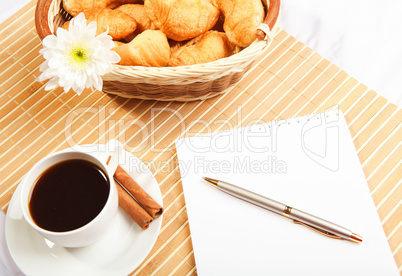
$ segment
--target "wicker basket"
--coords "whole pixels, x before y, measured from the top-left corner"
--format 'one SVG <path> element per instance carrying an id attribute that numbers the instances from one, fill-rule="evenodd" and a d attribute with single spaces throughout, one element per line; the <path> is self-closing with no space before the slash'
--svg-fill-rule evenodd
<path id="1" fill-rule="evenodd" d="M 103 76 L 103 92 L 114 94 L 127 98 L 133 98 L 148 99 L 170 101 L 188 101 L 205 99 L 219 95 L 228 91 L 237 83 L 248 69 L 253 61 L 262 53 L 263 49 L 270 44 L 278 19 L 280 7 L 280 0 L 269 0 L 270 3 L 268 12 L 264 22 L 259 27 L 257 31 L 257 38 L 251 45 L 235 55 L 212 62 L 201 64 L 186 66 L 155 68 L 157 67 L 128 66 L 115 65 L 111 73 Z M 62 7 L 62 0 L 38 0 L 35 15 L 35 22 L 38 35 L 42 39 L 46 36 L 52 33 L 66 21 L 72 18 Z"/>

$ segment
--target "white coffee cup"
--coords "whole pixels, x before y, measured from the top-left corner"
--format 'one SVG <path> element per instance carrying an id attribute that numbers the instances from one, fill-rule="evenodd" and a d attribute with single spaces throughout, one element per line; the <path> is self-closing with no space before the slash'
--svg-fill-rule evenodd
<path id="1" fill-rule="evenodd" d="M 108 231 L 118 210 L 118 196 L 116 187 L 113 178 L 114 173 L 118 165 L 119 152 L 121 145 L 117 140 L 112 140 L 106 144 L 102 151 L 91 152 L 80 151 L 79 148 L 70 148 L 46 156 L 33 166 L 22 181 L 21 186 L 20 200 L 23 215 L 28 224 L 38 232 L 45 238 L 54 243 L 66 247 L 80 247 L 89 245 L 101 239 Z M 37 180 L 42 174 L 46 170 L 57 163 L 68 160 L 74 160 L 79 159 L 88 161 L 98 166 L 105 174 L 109 181 L 109 194 L 106 202 L 103 208 L 95 218 L 85 225 L 79 228 L 70 231 L 60 232 L 54 232 L 42 228 L 35 223 L 29 211 L 29 204 L 33 189 Z"/>

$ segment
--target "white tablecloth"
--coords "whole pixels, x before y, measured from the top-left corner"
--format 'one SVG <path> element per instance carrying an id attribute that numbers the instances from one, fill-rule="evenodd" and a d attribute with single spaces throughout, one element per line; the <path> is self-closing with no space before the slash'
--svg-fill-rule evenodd
<path id="1" fill-rule="evenodd" d="M 402 107 L 402 0 L 396 0 L 282 0 L 282 10 L 279 26 L 286 31 L 332 62 L 352 76 L 392 102 Z"/>

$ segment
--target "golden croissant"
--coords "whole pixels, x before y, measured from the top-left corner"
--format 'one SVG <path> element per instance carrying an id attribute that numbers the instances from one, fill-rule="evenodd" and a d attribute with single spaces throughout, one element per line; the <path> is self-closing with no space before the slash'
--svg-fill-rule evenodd
<path id="1" fill-rule="evenodd" d="M 129 3 L 135 3 L 138 1 L 136 0 L 63 0 L 63 6 L 64 10 L 68 12 L 70 15 L 75 16 L 84 11 L 85 10 L 100 8 L 113 8 L 119 5 Z"/>
<path id="2" fill-rule="evenodd" d="M 151 21 L 146 12 L 145 9 L 144 5 L 136 4 L 127 4 L 119 6 L 115 9 L 123 12 L 129 15 L 133 18 L 134 18 L 137 23 L 137 31 L 140 33 L 146 30 L 153 29 L 154 29 L 152 21 Z"/>
<path id="3" fill-rule="evenodd" d="M 87 23 L 93 21 L 97 21 L 97 29 L 96 34 L 99 34 L 109 30 L 108 33 L 114 40 L 120 40 L 128 36 L 133 33 L 136 29 L 137 24 L 135 20 L 130 16 L 123 12 L 117 10 L 107 9 L 93 9 L 84 11 L 85 18 L 87 19 Z M 63 28 L 67 29 L 69 22 L 66 22 L 63 26 Z"/>
<path id="4" fill-rule="evenodd" d="M 220 13 L 217 7 L 212 4 L 212 0 L 144 0 L 144 6 L 149 17 L 153 22 L 154 26 L 164 32 L 168 38 L 178 41 L 189 40 L 202 34 L 211 29 L 217 21 Z"/>
<path id="5" fill-rule="evenodd" d="M 173 53 L 169 61 L 168 66 L 175 66 L 196 64 L 209 62 L 213 61 L 230 56 L 231 55 L 238 51 L 238 47 L 229 41 L 225 33 L 220 32 L 216 31 L 209 31 L 204 34 L 188 42 L 188 43 L 181 47 Z"/>
<path id="6" fill-rule="evenodd" d="M 138 66 L 157 67 L 161 67 L 166 66 L 169 60 L 170 56 L 170 49 L 168 41 L 165 34 L 159 30 L 147 30 L 137 36 L 129 43 L 119 46 L 113 48 L 114 51 L 120 55 L 121 59 L 118 64 L 123 65 Z"/>
<path id="7" fill-rule="evenodd" d="M 256 38 L 255 34 L 258 26 L 262 23 L 264 15 L 264 9 L 261 0 L 213 0 L 215 5 L 220 9 L 225 18 L 223 27 L 230 41 L 241 47 L 248 47 Z"/>
<path id="8" fill-rule="evenodd" d="M 116 8 L 115 10 L 121 11 L 127 14 L 133 18 L 136 21 L 137 25 L 135 32 L 124 39 L 124 41 L 129 42 L 136 36 L 146 30 L 150 30 L 155 29 L 155 28 L 152 22 L 146 13 L 144 5 L 136 4 L 125 4 Z"/>

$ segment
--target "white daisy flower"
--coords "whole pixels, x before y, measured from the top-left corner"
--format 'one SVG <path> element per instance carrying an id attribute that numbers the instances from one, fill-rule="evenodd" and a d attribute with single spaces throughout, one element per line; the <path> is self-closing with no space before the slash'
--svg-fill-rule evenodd
<path id="1" fill-rule="evenodd" d="M 81 13 L 71 20 L 68 31 L 62 28 L 58 28 L 55 35 L 49 35 L 43 39 L 42 43 L 44 48 L 38 52 L 46 59 L 41 65 L 39 70 L 43 73 L 37 79 L 37 81 L 43 81 L 50 78 L 44 90 L 51 90 L 58 86 L 63 87 L 66 93 L 72 88 L 79 96 L 84 88 L 94 88 L 100 91 L 102 90 L 103 82 L 101 76 L 110 72 L 113 68 L 113 64 L 120 60 L 120 56 L 115 52 L 110 50 L 114 45 L 111 36 L 107 35 L 107 31 L 96 36 L 96 22 L 90 22 L 87 26 L 84 14 Z"/>

